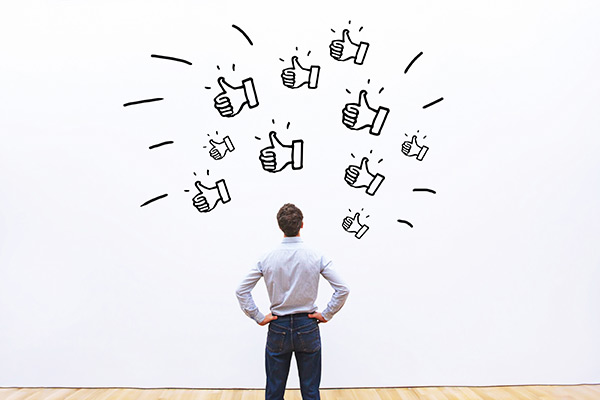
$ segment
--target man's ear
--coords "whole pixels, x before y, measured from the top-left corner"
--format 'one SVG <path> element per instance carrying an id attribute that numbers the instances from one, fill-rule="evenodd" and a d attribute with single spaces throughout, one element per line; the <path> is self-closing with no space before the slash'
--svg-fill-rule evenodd
<path id="1" fill-rule="evenodd" d="M 304 224 L 303 220 L 300 227 L 302 229 L 304 225 Z"/>

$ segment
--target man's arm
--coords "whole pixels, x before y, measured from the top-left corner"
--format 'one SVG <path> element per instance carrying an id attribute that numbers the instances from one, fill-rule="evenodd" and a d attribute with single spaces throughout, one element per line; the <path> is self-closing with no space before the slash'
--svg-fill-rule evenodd
<path id="1" fill-rule="evenodd" d="M 324 319 L 328 321 L 342 308 L 349 294 L 349 289 L 338 274 L 333 268 L 332 261 L 324 258 L 321 258 L 321 274 L 330 284 L 334 290 L 334 292 L 325 310 L 321 314 Z"/>
<path id="2" fill-rule="evenodd" d="M 236 295 L 241 308 L 246 315 L 254 320 L 259 324 L 264 321 L 265 317 L 258 309 L 250 293 L 262 276 L 262 273 L 260 269 L 259 263 L 257 263 L 248 274 L 236 290 Z"/>

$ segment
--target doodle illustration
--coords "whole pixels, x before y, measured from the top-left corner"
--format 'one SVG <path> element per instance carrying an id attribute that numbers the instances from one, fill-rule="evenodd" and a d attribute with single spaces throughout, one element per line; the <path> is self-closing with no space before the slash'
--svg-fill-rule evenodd
<path id="1" fill-rule="evenodd" d="M 376 135 L 380 134 L 390 110 L 385 107 L 380 107 L 376 110 L 369 105 L 366 97 L 368 92 L 365 90 L 361 90 L 358 103 L 350 103 L 346 104 L 343 110 L 343 124 L 350 129 L 355 130 L 359 130 L 369 126 L 371 134 Z"/>
<path id="2" fill-rule="evenodd" d="M 199 212 L 210 212 L 215 208 L 220 199 L 221 203 L 226 203 L 231 200 L 225 181 L 222 179 L 217 181 L 214 187 L 205 187 L 200 181 L 196 181 L 195 186 L 200 192 L 193 197 L 193 205 L 197 208 Z"/>
<path id="3" fill-rule="evenodd" d="M 402 153 L 409 157 L 417 157 L 417 160 L 422 161 L 426 154 L 429 148 L 426 146 L 419 146 L 417 143 L 417 136 L 413 134 L 411 142 L 405 141 L 402 146 Z"/>
<path id="4" fill-rule="evenodd" d="M 266 171 L 274 173 L 283 170 L 287 165 L 291 164 L 294 170 L 302 169 L 303 165 L 303 140 L 294 140 L 291 145 L 285 145 L 280 142 L 276 135 L 276 132 L 271 131 L 269 137 L 271 145 L 261 150 L 259 158 L 263 168 Z"/>
<path id="5" fill-rule="evenodd" d="M 344 29 L 342 40 L 333 40 L 330 45 L 330 53 L 331 57 L 339 61 L 345 61 L 353 59 L 355 64 L 363 64 L 367 51 L 369 47 L 369 43 L 363 42 L 359 44 L 354 43 L 350 38 L 348 29 Z"/>
<path id="6" fill-rule="evenodd" d="M 228 151 L 230 152 L 234 151 L 235 148 L 229 136 L 227 136 L 220 142 L 216 142 L 212 139 L 208 142 L 213 146 L 209 152 L 210 155 L 213 159 L 218 160 L 222 159 Z"/>
<path id="7" fill-rule="evenodd" d="M 214 98 L 215 107 L 223 117 L 232 117 L 238 114 L 246 103 L 250 109 L 259 106 L 259 104 L 255 89 L 254 83 L 252 78 L 248 78 L 242 81 L 242 85 L 235 87 L 226 82 L 224 77 L 217 78 L 219 85 L 223 91 Z"/>
<path id="8" fill-rule="evenodd" d="M 344 230 L 350 233 L 355 233 L 355 237 L 360 240 L 369 229 L 370 228 L 366 225 L 359 222 L 360 213 L 357 212 L 353 217 L 345 217 L 342 224 Z"/>
<path id="9" fill-rule="evenodd" d="M 368 158 L 363 156 L 360 166 L 350 165 L 345 171 L 345 180 L 351 187 L 358 188 L 366 187 L 366 193 L 372 196 L 375 195 L 385 178 L 382 174 L 372 174 L 368 168 Z"/>
<path id="10" fill-rule="evenodd" d="M 284 69 L 281 75 L 284 86 L 295 90 L 305 84 L 308 84 L 308 88 L 313 89 L 317 88 L 320 69 L 320 66 L 311 66 L 310 69 L 304 68 L 300 65 L 297 56 L 292 56 L 292 67 Z"/>

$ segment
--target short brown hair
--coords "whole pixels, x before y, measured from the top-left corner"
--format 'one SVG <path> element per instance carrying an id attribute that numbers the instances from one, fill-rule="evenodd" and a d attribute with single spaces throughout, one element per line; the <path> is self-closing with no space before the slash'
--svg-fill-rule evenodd
<path id="1" fill-rule="evenodd" d="M 296 205 L 289 203 L 285 203 L 280 209 L 277 214 L 277 218 L 278 224 L 280 228 L 284 233 L 288 237 L 292 237 L 297 236 L 302 225 L 303 215 L 300 209 L 295 206 Z"/>

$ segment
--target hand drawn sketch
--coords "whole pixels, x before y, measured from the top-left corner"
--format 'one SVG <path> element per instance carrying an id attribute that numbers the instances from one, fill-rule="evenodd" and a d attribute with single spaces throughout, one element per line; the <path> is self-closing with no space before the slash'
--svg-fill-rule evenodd
<path id="1" fill-rule="evenodd" d="M 378 135 L 380 134 L 390 110 L 385 107 L 380 107 L 376 110 L 370 106 L 367 100 L 367 90 L 361 90 L 358 103 L 350 103 L 346 104 L 342 111 L 343 115 L 342 121 L 345 126 L 353 130 L 358 130 L 369 127 L 369 132 L 374 135 Z"/>
<path id="2" fill-rule="evenodd" d="M 273 173 L 281 171 L 288 165 L 292 164 L 292 169 L 297 170 L 302 169 L 303 165 L 303 140 L 294 140 L 291 145 L 285 145 L 280 142 L 276 135 L 276 132 L 270 131 L 269 138 L 271 145 L 261 150 L 259 158 L 260 161 L 264 170 Z"/>
<path id="3" fill-rule="evenodd" d="M 298 56 L 292 56 L 292 67 L 284 69 L 281 75 L 284 86 L 295 90 L 305 84 L 308 84 L 308 88 L 313 89 L 317 89 L 320 70 L 319 66 L 314 65 L 309 68 L 302 67 L 298 60 Z"/>
<path id="4" fill-rule="evenodd" d="M 341 40 L 333 40 L 330 45 L 330 54 L 333 59 L 340 61 L 345 61 L 353 59 L 355 64 L 363 64 L 370 43 L 362 42 L 358 44 L 354 43 L 350 38 L 348 29 L 343 29 L 343 36 Z"/>
<path id="5" fill-rule="evenodd" d="M 222 179 L 217 181 L 213 187 L 204 186 L 200 181 L 196 181 L 195 185 L 199 192 L 199 193 L 194 196 L 193 201 L 193 205 L 197 208 L 199 212 L 209 212 L 214 209 L 219 201 L 226 203 L 231 200 L 225 181 Z"/>
<path id="6" fill-rule="evenodd" d="M 371 173 L 368 168 L 368 158 L 363 156 L 360 166 L 350 165 L 345 171 L 345 180 L 351 187 L 358 188 L 366 188 L 366 193 L 373 197 L 385 179 L 384 175 Z"/>
<path id="7" fill-rule="evenodd" d="M 350 233 L 355 233 L 355 237 L 360 240 L 369 229 L 368 225 L 361 224 L 359 218 L 361 214 L 357 212 L 353 217 L 345 217 L 343 221 L 342 226 L 344 230 Z"/>
<path id="8" fill-rule="evenodd" d="M 402 153 L 409 157 L 416 157 L 418 161 L 422 161 L 426 154 L 429 148 L 426 146 L 419 146 L 417 143 L 417 136 L 413 135 L 411 141 L 405 141 L 402 146 Z"/>
<path id="9" fill-rule="evenodd" d="M 251 77 L 243 80 L 241 86 L 233 86 L 226 82 L 224 77 L 218 77 L 218 83 L 222 90 L 223 91 L 214 98 L 215 107 L 223 117 L 232 117 L 238 114 L 246 103 L 249 108 L 256 108 L 259 104 L 253 80 Z"/>
<path id="10" fill-rule="evenodd" d="M 221 142 L 217 142 L 212 139 L 208 142 L 213 146 L 210 150 L 209 153 L 212 158 L 216 160 L 222 159 L 228 151 L 230 152 L 234 151 L 235 148 L 229 136 L 226 136 Z"/>

